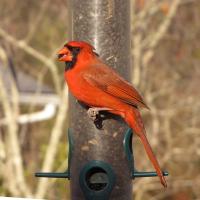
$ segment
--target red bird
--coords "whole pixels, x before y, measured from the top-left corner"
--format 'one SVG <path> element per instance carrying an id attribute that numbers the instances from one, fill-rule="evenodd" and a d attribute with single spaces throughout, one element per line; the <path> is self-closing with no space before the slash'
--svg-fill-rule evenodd
<path id="1" fill-rule="evenodd" d="M 141 116 L 139 112 L 138 107 L 148 108 L 144 102 L 142 98 L 135 88 L 129 83 L 121 77 L 113 70 L 106 65 L 98 56 L 94 51 L 94 47 L 87 43 L 82 41 L 71 41 L 64 45 L 64 46 L 58 53 L 58 57 L 59 61 L 63 61 L 66 63 L 65 72 L 64 76 L 69 88 L 69 89 L 76 99 L 88 105 L 91 109 L 102 110 L 106 110 L 111 113 L 121 116 L 132 129 L 140 138 L 145 148 L 146 152 L 154 167 L 164 187 L 167 187 L 167 184 L 159 165 L 157 160 L 147 139 L 144 126 L 142 120 Z"/>

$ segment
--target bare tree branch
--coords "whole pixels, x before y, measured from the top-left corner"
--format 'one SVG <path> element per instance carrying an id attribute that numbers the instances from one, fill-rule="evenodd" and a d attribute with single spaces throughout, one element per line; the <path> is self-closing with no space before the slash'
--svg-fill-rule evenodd
<path id="1" fill-rule="evenodd" d="M 42 168 L 42 172 L 43 171 L 49 172 L 52 171 L 55 157 L 57 152 L 59 141 L 62 135 L 63 131 L 64 120 L 65 120 L 67 112 L 68 105 L 67 98 L 66 88 L 64 86 L 63 90 L 61 102 L 58 112 L 54 127 L 53 128 L 51 134 L 50 140 L 48 146 Z M 38 183 L 35 195 L 38 198 L 44 198 L 45 195 L 48 189 L 49 182 L 48 179 L 45 179 L 41 178 Z"/>
<path id="2" fill-rule="evenodd" d="M 6 92 L 1 77 L 0 78 L 0 97 L 4 111 L 6 117 L 9 122 L 9 125 L 7 126 L 8 132 L 7 142 L 6 144 L 7 154 L 7 159 L 9 159 L 12 164 L 12 172 L 7 180 L 10 184 L 11 188 L 10 189 L 16 194 L 20 194 L 20 190 L 25 196 L 31 196 L 31 193 L 25 181 L 23 165 L 22 158 L 20 150 L 20 146 L 19 144 L 17 132 L 18 132 L 18 126 L 16 122 L 16 116 L 18 113 L 18 93 L 14 84 L 12 84 L 12 89 L 13 99 L 14 101 L 13 106 L 9 105 L 9 104 Z"/>
<path id="3" fill-rule="evenodd" d="M 19 48 L 35 58 L 44 64 L 50 70 L 51 74 L 52 75 L 56 90 L 57 93 L 60 94 L 61 90 L 60 82 L 59 77 L 58 71 L 56 66 L 53 61 L 40 52 L 36 50 L 27 44 L 25 41 L 21 40 L 20 41 L 16 39 L 10 35 L 1 28 L 0 29 L 0 36 L 2 37 L 8 42 L 12 45 L 18 48 Z"/>
<path id="4" fill-rule="evenodd" d="M 165 34 L 168 29 L 170 25 L 172 20 L 176 13 L 176 11 L 181 1 L 182 0 L 174 0 L 171 5 L 168 13 L 164 20 L 160 25 L 155 33 L 151 34 L 148 35 L 150 35 L 148 40 L 149 40 L 148 50 L 145 54 L 142 62 L 144 66 L 148 66 L 147 65 L 149 61 L 152 57 L 154 55 L 154 51 L 153 50 L 157 44 L 158 44 Z"/>

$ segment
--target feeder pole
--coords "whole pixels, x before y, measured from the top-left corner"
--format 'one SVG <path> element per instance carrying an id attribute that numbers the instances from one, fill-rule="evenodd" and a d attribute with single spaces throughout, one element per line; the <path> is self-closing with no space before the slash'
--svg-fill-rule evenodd
<path id="1" fill-rule="evenodd" d="M 103 121 L 103 129 L 99 130 L 89 118 L 85 109 L 71 96 L 69 98 L 69 126 L 73 141 L 73 151 L 71 159 L 70 174 L 71 200 L 95 199 L 128 200 L 132 199 L 132 183 L 130 171 L 123 147 L 124 134 L 128 128 L 127 126 L 120 117 L 113 116 L 109 119 Z M 130 71 L 131 66 L 130 62 L 131 58 L 130 53 L 130 0 L 69 0 L 69 4 L 71 29 L 71 40 L 79 40 L 89 42 L 95 47 L 96 51 L 105 62 L 115 70 L 123 77 L 127 80 L 130 80 Z M 113 177 L 113 187 L 111 192 L 105 197 L 88 197 L 82 186 L 84 186 L 84 182 L 81 183 L 81 178 L 85 178 L 83 175 L 85 169 L 87 172 L 87 166 L 89 169 L 94 162 L 102 164 L 109 164 L 108 168 L 111 167 L 113 175 L 109 173 L 109 168 L 106 172 L 108 176 L 111 175 L 111 180 Z M 105 172 L 94 166 L 94 170 L 90 173 L 86 173 L 86 187 L 89 185 L 91 192 L 96 189 L 97 193 L 103 191 L 109 184 L 108 177 L 104 176 Z M 95 171 L 98 172 L 96 177 L 91 177 Z M 102 184 L 98 184 L 98 181 L 103 182 Z"/>

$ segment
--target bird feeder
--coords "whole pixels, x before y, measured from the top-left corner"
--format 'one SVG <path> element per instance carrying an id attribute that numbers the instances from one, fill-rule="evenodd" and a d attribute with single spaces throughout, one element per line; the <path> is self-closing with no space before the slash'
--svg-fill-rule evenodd
<path id="1" fill-rule="evenodd" d="M 86 108 L 80 104 L 71 96 L 69 98 L 69 131 L 68 135 L 70 147 L 68 169 L 65 173 L 35 173 L 39 177 L 47 177 L 66 178 L 70 179 L 71 200 L 80 200 L 84 199 L 89 200 L 130 200 L 133 196 L 132 192 L 133 186 L 132 179 L 137 177 L 156 176 L 156 172 L 137 172 L 134 168 L 134 163 L 132 145 L 132 132 L 120 117 L 106 113 L 101 113 L 106 119 L 95 125 L 88 117 Z M 71 39 L 76 40 L 89 42 L 95 47 L 96 51 L 105 62 L 116 70 L 122 76 L 130 81 L 131 68 L 130 39 L 130 1 L 111 0 L 107 1 L 103 0 L 71 0 L 69 6 L 71 21 Z"/>

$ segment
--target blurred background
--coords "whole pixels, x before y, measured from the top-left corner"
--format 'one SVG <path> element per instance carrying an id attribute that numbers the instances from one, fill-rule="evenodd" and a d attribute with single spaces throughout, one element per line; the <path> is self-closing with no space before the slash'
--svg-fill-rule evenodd
<path id="1" fill-rule="evenodd" d="M 69 184 L 68 180 L 34 178 L 35 171 L 64 171 L 67 167 L 67 111 L 68 107 L 67 96 L 67 89 L 64 85 L 63 70 L 63 65 L 56 61 L 56 52 L 69 38 L 69 11 L 68 3 L 64 0 L 0 0 L 0 196 L 27 197 L 54 199 L 69 199 Z M 181 200 L 200 200 L 200 94 L 199 90 L 200 82 L 200 28 L 199 24 L 200 18 L 200 1 L 196 0 L 131 0 L 132 67 L 132 82 L 141 93 L 151 110 L 142 112 L 149 140 L 163 169 L 169 170 L 170 175 L 167 179 L 168 187 L 165 191 L 160 184 L 158 178 L 146 178 L 134 180 L 134 200 L 160 200 L 164 199 Z M 135 137 L 134 146 L 136 165 L 138 170 L 149 170 L 153 169 L 139 140 Z"/>

